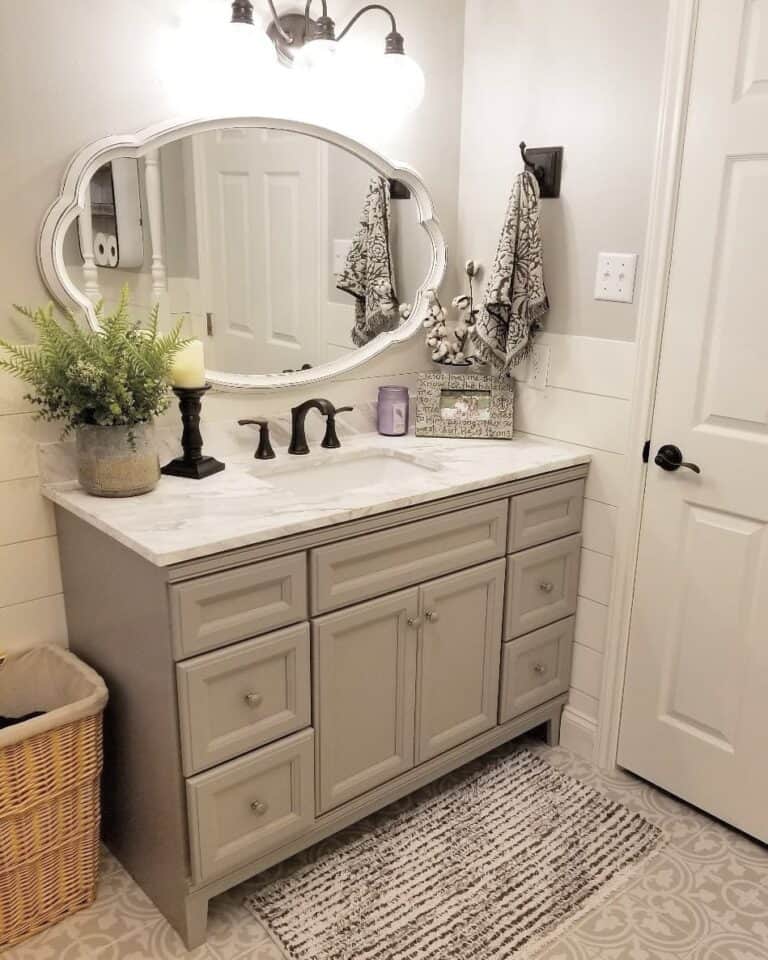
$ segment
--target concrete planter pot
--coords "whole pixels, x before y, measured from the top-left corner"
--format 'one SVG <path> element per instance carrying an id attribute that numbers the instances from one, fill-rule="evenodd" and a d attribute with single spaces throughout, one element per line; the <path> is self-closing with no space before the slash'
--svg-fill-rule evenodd
<path id="1" fill-rule="evenodd" d="M 139 424 L 132 427 L 120 426 L 82 426 L 77 429 L 76 434 L 78 477 L 81 487 L 88 493 L 95 496 L 113 498 L 138 496 L 153 491 L 161 477 L 153 424 Z M 128 438 L 133 435 L 133 445 Z"/>

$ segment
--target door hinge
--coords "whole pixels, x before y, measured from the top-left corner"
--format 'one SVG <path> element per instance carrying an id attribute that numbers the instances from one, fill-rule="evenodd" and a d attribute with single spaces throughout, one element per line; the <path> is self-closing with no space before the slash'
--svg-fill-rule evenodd
<path id="1" fill-rule="evenodd" d="M 206 315 L 206 324 L 207 336 L 212 337 L 214 334 L 214 316 L 212 312 L 208 312 Z"/>
<path id="2" fill-rule="evenodd" d="M 642 457 L 643 463 L 648 463 L 650 454 L 651 441 L 647 440 L 644 444 L 643 448 Z"/>

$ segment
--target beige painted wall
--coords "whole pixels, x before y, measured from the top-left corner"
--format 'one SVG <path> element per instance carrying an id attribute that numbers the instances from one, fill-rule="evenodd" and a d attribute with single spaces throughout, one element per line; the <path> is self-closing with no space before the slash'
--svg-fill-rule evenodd
<path id="1" fill-rule="evenodd" d="M 561 198 L 543 201 L 542 224 L 546 281 L 552 304 L 541 341 L 552 353 L 548 387 L 538 391 L 521 382 L 517 390 L 516 428 L 524 432 L 572 443 L 593 456 L 584 515 L 582 566 L 570 702 L 563 723 L 563 743 L 587 756 L 592 752 L 596 731 L 617 519 L 628 469 L 640 469 L 640 452 L 626 449 L 634 374 L 637 296 L 633 305 L 594 301 L 593 292 L 598 251 L 643 253 L 657 122 L 668 0 L 578 0 L 467 0 L 459 239 L 462 257 L 469 256 L 491 265 L 512 180 L 521 167 L 518 145 L 524 139 L 530 146 L 563 145 L 565 149 Z M 641 261 L 638 287 L 641 291 L 643 266 Z"/>
<path id="2" fill-rule="evenodd" d="M 645 235 L 668 0 L 536 0 L 467 0 L 460 204 L 460 249 L 487 264 L 492 260 L 512 179 L 521 167 L 518 143 L 524 139 L 530 146 L 563 145 L 565 149 L 561 199 L 544 201 L 542 222 L 545 242 L 546 279 L 553 306 L 546 323 L 550 332 L 630 340 L 634 339 L 637 299 L 634 306 L 593 301 L 597 252 L 641 252 Z"/>
<path id="3" fill-rule="evenodd" d="M 8 320 L 11 302 L 38 303 L 47 298 L 35 265 L 36 236 L 45 209 L 55 196 L 67 161 L 83 145 L 106 134 L 133 130 L 165 118 L 170 113 L 153 59 L 158 32 L 191 5 L 189 0 L 136 0 L 132 2 L 95 4 L 90 0 L 42 0 L 32 6 L 25 3 L 0 3 L 0 36 L 6 40 L 0 64 L 0 108 L 5 133 L 0 144 L 0 206 L 3 228 L 0 243 L 0 333 L 20 340 L 24 330 Z M 35 423 L 20 386 L 5 377 L 0 378 L 0 649 L 38 641 L 64 641 L 66 637 L 53 515 L 38 492 L 36 443 L 57 437 L 55 426 Z M 412 53 L 421 63 L 428 78 L 428 92 L 422 108 L 395 132 L 370 145 L 419 169 L 432 190 L 449 244 L 455 248 L 456 238 L 464 0 L 391 0 Z M 428 356 L 419 338 L 367 366 L 346 382 L 262 399 L 216 398 L 207 403 L 208 418 L 231 421 L 246 407 L 248 412 L 283 413 L 297 400 L 319 392 L 334 399 L 357 401 L 374 398 L 377 385 L 390 379 L 413 383 L 412 372 L 428 368 Z M 387 24 L 371 14 L 359 25 L 360 35 L 380 47 Z M 350 0 L 338 0 L 333 7 L 340 22 L 359 5 Z M 212 3 L 226 15 L 224 0 L 201 0 Z"/>

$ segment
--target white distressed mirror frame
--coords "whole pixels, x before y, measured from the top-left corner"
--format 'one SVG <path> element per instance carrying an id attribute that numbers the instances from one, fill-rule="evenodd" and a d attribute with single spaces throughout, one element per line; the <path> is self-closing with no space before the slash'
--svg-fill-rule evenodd
<path id="1" fill-rule="evenodd" d="M 357 368 L 396 344 L 406 341 L 420 332 L 428 308 L 426 290 L 438 288 L 444 279 L 447 263 L 447 250 L 429 191 L 417 172 L 406 165 L 393 163 L 372 149 L 329 129 L 299 122 L 275 118 L 222 116 L 189 121 L 172 121 L 151 126 L 133 134 L 108 136 L 87 146 L 77 153 L 67 167 L 59 195 L 46 214 L 41 229 L 38 247 L 39 266 L 44 282 L 55 299 L 64 307 L 83 312 L 92 328 L 98 328 L 93 302 L 75 286 L 67 272 L 63 253 L 65 237 L 70 226 L 87 208 L 89 184 L 94 174 L 102 165 L 121 157 L 139 159 L 182 137 L 208 132 L 224 127 L 245 127 L 297 133 L 314 137 L 340 148 L 366 162 L 384 178 L 399 180 L 407 186 L 416 202 L 419 221 L 431 243 L 431 260 L 428 273 L 414 300 L 411 316 L 398 329 L 379 336 L 371 343 L 348 355 L 309 370 L 292 373 L 241 375 L 212 370 L 206 371 L 208 382 L 221 390 L 266 390 L 310 384 L 335 377 Z"/>

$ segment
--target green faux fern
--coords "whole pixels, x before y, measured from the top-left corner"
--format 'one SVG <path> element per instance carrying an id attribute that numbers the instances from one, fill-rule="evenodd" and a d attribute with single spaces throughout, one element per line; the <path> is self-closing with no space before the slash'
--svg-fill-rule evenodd
<path id="1" fill-rule="evenodd" d="M 0 339 L 5 356 L 0 355 L 0 368 L 31 385 L 33 392 L 26 397 L 37 406 L 41 419 L 63 421 L 65 435 L 81 425 L 130 426 L 148 422 L 165 411 L 170 403 L 170 368 L 176 353 L 189 342 L 181 337 L 181 320 L 169 334 L 158 333 L 158 306 L 151 310 L 148 327 L 144 329 L 130 318 L 127 287 L 114 313 L 104 315 L 102 303 L 97 306 L 98 332 L 81 327 L 69 311 L 63 323 L 56 319 L 53 304 L 34 310 L 16 306 L 16 310 L 31 321 L 38 330 L 38 344 L 32 346 L 12 344 Z"/>

